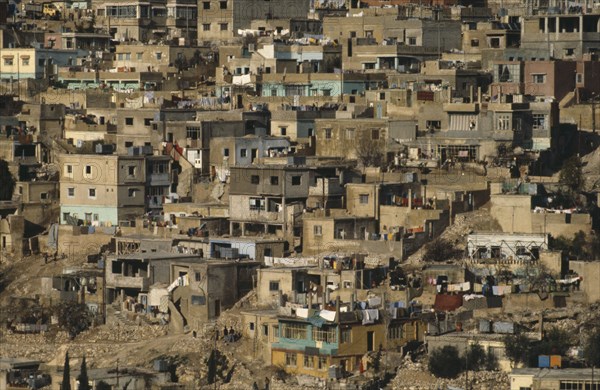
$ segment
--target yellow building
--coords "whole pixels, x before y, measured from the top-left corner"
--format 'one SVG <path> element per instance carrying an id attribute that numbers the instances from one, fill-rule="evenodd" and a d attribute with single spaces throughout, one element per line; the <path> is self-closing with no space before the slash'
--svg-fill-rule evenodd
<path id="1" fill-rule="evenodd" d="M 410 318 L 391 319 L 387 311 L 381 309 L 340 312 L 326 311 L 317 312 L 307 309 L 298 309 L 295 316 L 279 316 L 278 341 L 271 344 L 271 365 L 281 367 L 288 373 L 314 376 L 321 378 L 328 378 L 334 376 L 342 376 L 346 373 L 359 370 L 362 357 L 369 352 L 375 352 L 380 348 L 385 351 L 396 351 L 411 341 L 424 341 L 424 325 L 420 319 Z M 372 317 L 366 317 L 368 311 Z"/>

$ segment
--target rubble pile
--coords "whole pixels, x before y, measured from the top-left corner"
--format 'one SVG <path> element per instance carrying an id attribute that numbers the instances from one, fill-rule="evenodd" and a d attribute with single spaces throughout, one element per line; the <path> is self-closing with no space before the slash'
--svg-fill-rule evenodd
<path id="1" fill-rule="evenodd" d="M 22 334 L 14 333 L 9 330 L 4 331 L 0 331 L 0 356 L 11 357 L 15 356 L 33 359 L 43 361 L 47 361 L 53 359 L 57 346 L 68 342 L 69 338 L 65 332 L 59 332 L 55 334 L 48 333 L 44 334 Z"/>
<path id="2" fill-rule="evenodd" d="M 583 166 L 582 171 L 584 178 L 584 189 L 588 191 L 592 191 L 600 187 L 600 174 L 599 176 L 600 168 L 600 147 L 583 157 L 582 158 Z"/>
<path id="3" fill-rule="evenodd" d="M 96 327 L 83 332 L 77 336 L 76 340 L 88 343 L 113 342 L 132 342 L 146 340 L 151 340 L 166 335 L 168 330 L 168 326 L 156 325 L 139 325 L 115 324 L 108 325 Z"/>

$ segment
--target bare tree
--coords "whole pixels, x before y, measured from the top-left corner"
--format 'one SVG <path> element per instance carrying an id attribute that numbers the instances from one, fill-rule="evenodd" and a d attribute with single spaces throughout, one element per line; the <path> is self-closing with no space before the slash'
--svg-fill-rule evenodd
<path id="1" fill-rule="evenodd" d="M 369 138 L 364 138 L 362 139 L 358 139 L 355 148 L 356 154 L 359 161 L 362 165 L 367 166 L 377 167 L 381 166 L 384 162 L 384 149 L 382 141 L 378 140 L 374 140 Z"/>

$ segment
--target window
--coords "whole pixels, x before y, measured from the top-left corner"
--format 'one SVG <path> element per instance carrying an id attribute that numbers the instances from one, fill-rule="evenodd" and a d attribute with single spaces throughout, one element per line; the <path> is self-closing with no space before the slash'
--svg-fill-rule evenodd
<path id="1" fill-rule="evenodd" d="M 269 334 L 269 327 L 268 325 L 264 325 L 262 326 L 263 330 L 263 336 L 268 336 Z"/>
<path id="2" fill-rule="evenodd" d="M 564 55 L 567 56 L 574 56 L 575 54 L 575 49 L 573 48 L 568 48 L 564 49 Z"/>
<path id="3" fill-rule="evenodd" d="M 45 66 L 46 62 L 45 59 L 39 59 L 38 62 L 38 66 Z M 11 63 L 12 65 L 12 62 Z"/>
<path id="4" fill-rule="evenodd" d="M 388 339 L 401 339 L 403 336 L 402 326 L 403 325 L 400 324 L 396 325 L 390 325 L 388 329 Z"/>
<path id="5" fill-rule="evenodd" d="M 319 327 L 312 327 L 312 337 L 314 341 L 320 341 L 328 343 L 334 343 L 336 338 L 336 329 L 329 327 L 317 328 Z"/>
<path id="6" fill-rule="evenodd" d="M 254 322 L 250 322 L 249 325 L 249 329 L 252 331 L 254 331 L 255 327 L 255 323 Z"/>
<path id="7" fill-rule="evenodd" d="M 331 96 L 331 89 L 323 89 L 322 92 L 323 96 Z"/>
<path id="8" fill-rule="evenodd" d="M 367 194 L 360 194 L 359 197 L 359 203 L 362 204 L 368 204 L 369 202 L 369 195 Z"/>
<path id="9" fill-rule="evenodd" d="M 220 29 L 220 31 L 227 31 L 228 29 L 228 24 L 226 23 L 219 23 Z"/>
<path id="10" fill-rule="evenodd" d="M 304 367 L 309 369 L 313 369 L 314 367 L 314 357 L 311 355 L 304 355 L 303 364 Z"/>
<path id="11" fill-rule="evenodd" d="M 291 366 L 295 367 L 297 364 L 297 354 L 295 353 L 286 353 L 285 356 L 286 362 L 286 366 Z"/>
<path id="12" fill-rule="evenodd" d="M 332 137 L 332 129 L 328 128 L 329 129 L 325 129 L 325 138 L 327 139 L 331 139 Z"/>
<path id="13" fill-rule="evenodd" d="M 94 188 L 89 188 L 88 191 L 88 197 L 91 198 L 96 198 L 96 189 Z"/>
<path id="14" fill-rule="evenodd" d="M 203 31 L 210 31 L 210 25 L 209 23 L 205 23 L 201 25 L 203 26 L 202 27 Z"/>
<path id="15" fill-rule="evenodd" d="M 471 42 L 471 47 L 478 47 L 479 45 L 479 40 L 477 39 L 472 39 Z"/>
<path id="16" fill-rule="evenodd" d="M 265 200 L 260 198 L 250 198 L 249 201 L 249 210 L 254 211 L 264 211 L 265 209 Z"/>
<path id="17" fill-rule="evenodd" d="M 319 356 L 318 359 L 318 369 L 321 370 L 326 370 L 328 365 L 327 364 L 327 357 L 325 356 Z"/>
<path id="18" fill-rule="evenodd" d="M 48 198 L 48 193 L 44 192 L 42 193 L 40 193 L 40 199 L 43 200 L 49 199 Z M 20 189 L 22 189 L 21 187 Z"/>
<path id="19" fill-rule="evenodd" d="M 71 187 L 70 186 L 67 190 L 67 196 L 70 197 L 74 197 L 75 195 L 75 188 Z"/>
<path id="20" fill-rule="evenodd" d="M 355 133 L 355 129 L 353 128 L 347 128 L 346 131 L 346 139 L 354 139 Z"/>
<path id="21" fill-rule="evenodd" d="M 340 342 L 343 343 L 351 343 L 351 328 L 343 328 L 342 330 L 341 328 L 340 338 Z"/>
<path id="22" fill-rule="evenodd" d="M 240 150 L 240 157 L 247 157 L 247 149 L 243 148 L 241 149 Z"/>
<path id="23" fill-rule="evenodd" d="M 533 83 L 538 84 L 542 84 L 546 83 L 546 74 L 533 74 Z"/>
<path id="24" fill-rule="evenodd" d="M 260 183 L 260 179 L 258 175 L 251 175 L 251 184 L 253 184 L 258 185 Z"/>
<path id="25" fill-rule="evenodd" d="M 408 45 L 414 46 L 417 45 L 417 41 L 416 37 L 408 37 Z"/>
<path id="26" fill-rule="evenodd" d="M 130 198 L 134 198 L 136 195 L 137 189 L 133 188 L 129 188 L 128 191 L 128 195 Z"/>
<path id="27" fill-rule="evenodd" d="M 497 130 L 510 130 L 512 129 L 511 122 L 511 115 L 509 114 L 498 114 L 497 117 Z"/>
<path id="28" fill-rule="evenodd" d="M 91 175 L 92 173 L 92 166 L 90 165 L 86 165 L 85 170 L 85 174 L 87 175 Z"/>
<path id="29" fill-rule="evenodd" d="M 297 186 L 301 185 L 301 176 L 297 175 L 299 176 L 292 176 L 291 181 L 292 186 Z"/>
<path id="30" fill-rule="evenodd" d="M 204 296 L 191 295 L 191 304 L 194 305 L 205 305 L 206 303 L 206 297 Z"/>
<path id="31" fill-rule="evenodd" d="M 13 58 L 4 58 L 4 65 L 7 66 L 13 66 Z"/>
<path id="32" fill-rule="evenodd" d="M 99 214 L 93 214 L 93 221 L 99 221 Z"/>
<path id="33" fill-rule="evenodd" d="M 500 38 L 490 38 L 490 47 L 493 48 L 500 48 Z"/>
<path id="34" fill-rule="evenodd" d="M 151 124 L 152 118 L 144 118 L 144 126 L 150 126 Z"/>
<path id="35" fill-rule="evenodd" d="M 441 121 L 437 120 L 430 120 L 426 121 L 426 128 L 429 130 L 437 130 L 441 129 Z"/>
<path id="36" fill-rule="evenodd" d="M 569 380 L 567 381 L 560 381 L 560 385 L 559 390 L 600 390 L 600 381 L 596 380 L 592 381 L 593 380 Z"/>
<path id="37" fill-rule="evenodd" d="M 22 65 L 25 66 L 29 66 L 29 58 L 22 58 Z"/>
<path id="38" fill-rule="evenodd" d="M 134 122 L 134 118 L 130 117 L 126 117 L 128 118 L 125 118 L 125 125 L 128 126 L 133 126 Z"/>
<path id="39" fill-rule="evenodd" d="M 71 177 L 73 177 L 73 166 L 69 164 L 68 166 L 67 164 L 65 169 L 66 171 L 66 176 Z"/>
<path id="40" fill-rule="evenodd" d="M 210 8 L 210 2 L 208 1 L 204 1 L 203 4 L 203 9 L 205 10 L 209 10 Z"/>
<path id="41" fill-rule="evenodd" d="M 576 76 L 576 83 L 580 84 L 583 83 L 583 74 L 579 73 L 577 73 Z"/>
<path id="42" fill-rule="evenodd" d="M 279 281 L 270 281 L 269 284 L 269 291 L 279 291 Z"/>
<path id="43" fill-rule="evenodd" d="M 273 185 L 279 185 L 279 177 L 277 176 L 271 176 L 270 179 L 270 184 Z"/>
<path id="44" fill-rule="evenodd" d="M 200 282 L 201 280 L 201 273 L 199 272 L 195 272 L 195 280 L 196 282 Z"/>
<path id="45" fill-rule="evenodd" d="M 225 157 L 229 157 L 229 148 L 224 148 L 223 151 L 223 156 Z"/>
<path id="46" fill-rule="evenodd" d="M 546 129 L 546 115 L 544 114 L 533 114 L 533 129 L 536 130 L 541 130 Z"/>
<path id="47" fill-rule="evenodd" d="M 161 60 L 162 58 L 162 53 L 160 52 L 156 52 L 155 55 L 156 60 Z"/>
<path id="48" fill-rule="evenodd" d="M 227 9 L 227 1 L 220 1 L 220 9 Z"/>
<path id="49" fill-rule="evenodd" d="M 137 60 L 142 60 L 143 56 L 143 52 L 138 52 L 136 55 Z"/>
<path id="50" fill-rule="evenodd" d="M 280 334 L 281 334 L 281 337 L 291 339 L 307 339 L 307 329 L 304 324 L 288 323 L 283 323 Z"/>
<path id="51" fill-rule="evenodd" d="M 186 130 L 186 138 L 189 138 L 195 140 L 200 139 L 201 129 L 200 127 L 187 127 Z"/>
<path id="52" fill-rule="evenodd" d="M 271 91 L 271 96 L 277 96 L 277 90 L 276 88 L 272 88 Z"/>
<path id="53" fill-rule="evenodd" d="M 287 127 L 279 127 L 280 132 L 281 136 L 286 136 L 287 134 Z"/>
<path id="54" fill-rule="evenodd" d="M 124 144 L 125 147 L 128 148 L 133 146 L 133 142 L 129 141 L 126 141 Z"/>
<path id="55" fill-rule="evenodd" d="M 320 225 L 315 225 L 313 228 L 314 235 L 317 236 L 322 236 L 322 226 Z"/>
<path id="56" fill-rule="evenodd" d="M 136 167 L 134 166 L 128 166 L 128 175 L 131 176 L 135 176 L 136 174 Z"/>
<path id="57" fill-rule="evenodd" d="M 379 129 L 372 129 L 371 134 L 372 141 L 373 140 L 378 140 L 380 136 L 379 131 Z"/>

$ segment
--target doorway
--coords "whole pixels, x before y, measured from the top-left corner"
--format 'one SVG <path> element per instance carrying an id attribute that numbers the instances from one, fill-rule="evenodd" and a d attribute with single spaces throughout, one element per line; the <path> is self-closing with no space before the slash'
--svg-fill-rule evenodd
<path id="1" fill-rule="evenodd" d="M 374 351 L 375 340 L 375 336 L 374 331 L 368 331 L 367 334 L 367 351 Z"/>

